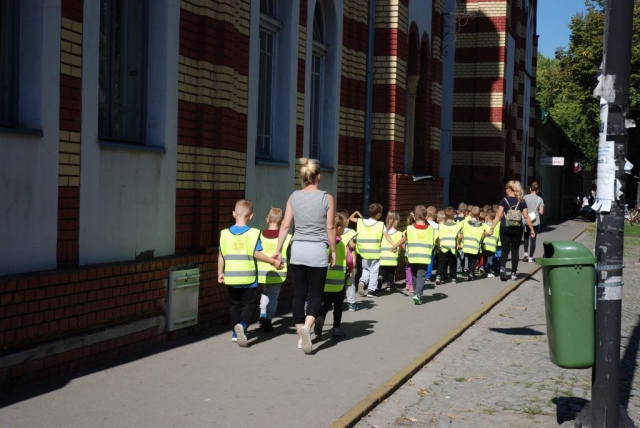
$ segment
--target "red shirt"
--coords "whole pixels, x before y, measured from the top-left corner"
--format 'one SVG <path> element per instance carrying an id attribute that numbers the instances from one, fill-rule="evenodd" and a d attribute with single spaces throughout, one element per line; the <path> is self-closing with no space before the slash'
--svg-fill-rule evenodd
<path id="1" fill-rule="evenodd" d="M 430 226 L 427 224 L 421 225 L 417 224 L 413 224 L 413 226 L 417 229 L 421 230 L 425 230 Z"/>
<path id="2" fill-rule="evenodd" d="M 267 229 L 262 231 L 262 234 L 265 238 L 270 239 L 277 239 L 279 235 L 279 229 L 273 229 L 275 230 Z"/>

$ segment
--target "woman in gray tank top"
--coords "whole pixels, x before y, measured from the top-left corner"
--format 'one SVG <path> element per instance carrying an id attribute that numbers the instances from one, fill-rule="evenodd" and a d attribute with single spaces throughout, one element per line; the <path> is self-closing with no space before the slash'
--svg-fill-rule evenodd
<path id="1" fill-rule="evenodd" d="M 302 190 L 294 191 L 287 202 L 285 214 L 281 225 L 277 249 L 274 258 L 280 261 L 283 244 L 293 221 L 295 225 L 291 246 L 291 254 L 289 268 L 293 275 L 294 293 L 292 311 L 297 330 L 300 337 L 299 346 L 307 355 L 312 352 L 310 332 L 321 307 L 326 276 L 328 267 L 335 265 L 335 228 L 333 219 L 335 210 L 333 197 L 326 192 L 318 189 L 321 176 L 319 162 L 314 159 L 301 158 L 299 161 L 301 165 L 299 174 L 304 186 Z M 331 255 L 327 255 L 327 249 L 330 245 Z"/>

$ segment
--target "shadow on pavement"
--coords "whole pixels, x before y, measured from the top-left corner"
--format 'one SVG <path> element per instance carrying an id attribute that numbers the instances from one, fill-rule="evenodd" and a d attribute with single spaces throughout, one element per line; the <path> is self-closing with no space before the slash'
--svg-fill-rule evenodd
<path id="1" fill-rule="evenodd" d="M 633 330 L 631 337 L 630 337 L 621 362 L 620 383 L 621 396 L 620 397 L 620 404 L 627 410 L 632 392 L 634 378 L 634 374 L 637 364 L 638 351 L 640 344 L 640 316 Z"/>
<path id="2" fill-rule="evenodd" d="M 441 293 L 434 293 L 433 295 L 423 296 L 422 299 L 422 304 L 424 304 L 441 300 L 445 299 L 449 297 L 447 294 Z"/>
<path id="3" fill-rule="evenodd" d="M 552 401 L 557 406 L 556 415 L 557 424 L 561 424 L 565 422 L 575 420 L 577 415 L 588 402 L 588 401 L 583 398 L 575 397 L 566 397 L 563 396 L 559 397 L 555 397 Z"/>
<path id="4" fill-rule="evenodd" d="M 536 330 L 526 326 L 527 327 L 505 328 L 489 328 L 489 330 L 495 332 L 508 335 L 533 336 L 538 336 L 546 334 Z"/>
<path id="5" fill-rule="evenodd" d="M 340 338 L 336 338 L 332 337 L 330 331 L 324 331 L 322 336 L 314 338 L 313 344 L 326 340 L 313 350 L 314 354 L 320 351 L 328 349 L 342 342 L 349 340 L 366 336 L 372 334 L 374 325 L 378 322 L 374 320 L 361 320 L 359 321 L 343 323 L 341 327 L 345 332 L 347 336 Z"/>

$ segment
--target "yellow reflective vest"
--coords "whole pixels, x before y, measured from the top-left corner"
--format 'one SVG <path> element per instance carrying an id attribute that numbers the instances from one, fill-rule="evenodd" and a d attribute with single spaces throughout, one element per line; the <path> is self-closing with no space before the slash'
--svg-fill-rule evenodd
<path id="1" fill-rule="evenodd" d="M 443 252 L 450 252 L 456 253 L 456 247 L 457 237 L 462 227 L 462 223 L 460 222 L 456 223 L 452 222 L 446 222 L 439 225 L 438 233 L 440 250 Z"/>
<path id="2" fill-rule="evenodd" d="M 349 230 L 345 230 L 341 236 L 342 243 L 343 241 L 345 245 L 346 246 L 347 246 L 351 240 L 355 238 L 357 234 L 356 230 L 352 229 L 347 229 Z"/>
<path id="3" fill-rule="evenodd" d="M 381 244 L 381 249 L 380 266 L 389 266 L 393 267 L 398 265 L 398 261 L 399 249 L 394 254 L 391 250 L 392 246 L 383 235 L 383 238 Z M 396 244 L 402 237 L 402 233 L 397 231 L 392 234 L 388 234 Z"/>
<path id="4" fill-rule="evenodd" d="M 336 293 L 342 291 L 346 281 L 346 272 L 347 268 L 346 253 L 346 246 L 342 239 L 336 242 L 336 261 L 333 267 L 328 267 L 324 289 L 325 292 Z M 329 253 L 331 251 L 329 247 Z"/>
<path id="5" fill-rule="evenodd" d="M 257 268 L 254 254 L 261 232 L 259 229 L 252 228 L 241 234 L 234 234 L 228 229 L 221 230 L 220 241 L 220 249 L 225 263 L 224 270 L 225 284 L 229 286 L 244 285 L 250 285 L 256 282 L 257 278 Z"/>
<path id="6" fill-rule="evenodd" d="M 407 239 L 405 246 L 406 248 L 407 258 L 410 264 L 423 264 L 427 265 L 431 263 L 433 249 L 435 245 L 435 236 L 434 229 L 430 227 L 426 229 L 418 229 L 413 225 L 409 225 L 405 232 Z"/>
<path id="7" fill-rule="evenodd" d="M 463 238 L 463 252 L 466 254 L 479 254 L 481 249 L 482 240 L 484 235 L 485 229 L 484 225 L 480 223 L 476 226 L 472 225 L 469 220 L 465 220 L 463 224 L 462 230 Z"/>
<path id="8" fill-rule="evenodd" d="M 499 245 L 500 235 L 500 221 L 496 225 L 492 234 L 484 237 L 483 245 L 482 246 L 483 250 L 495 253 Z M 486 233 L 491 231 L 492 225 L 485 223 L 484 225 Z"/>
<path id="9" fill-rule="evenodd" d="M 282 262 L 284 266 L 282 270 L 277 270 L 274 266 L 268 263 L 257 261 L 258 269 L 258 282 L 261 284 L 281 284 L 285 282 L 287 275 L 287 267 L 288 261 L 286 257 L 288 247 L 289 247 L 292 236 L 288 234 L 284 242 L 281 253 L 282 253 Z M 271 239 L 261 236 L 261 243 L 263 248 L 262 253 L 270 257 L 273 256 L 277 248 L 278 238 Z"/>
<path id="10" fill-rule="evenodd" d="M 357 224 L 357 229 L 358 237 L 356 241 L 356 251 L 363 259 L 372 260 L 378 260 L 381 256 L 381 242 L 383 238 L 383 232 L 384 226 L 382 222 L 378 221 L 372 226 L 367 226 L 362 219 L 358 219 Z"/>

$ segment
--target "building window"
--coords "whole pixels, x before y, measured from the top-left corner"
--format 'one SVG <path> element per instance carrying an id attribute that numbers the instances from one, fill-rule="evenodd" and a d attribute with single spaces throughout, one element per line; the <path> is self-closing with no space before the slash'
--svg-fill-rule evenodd
<path id="1" fill-rule="evenodd" d="M 19 38 L 19 2 L 16 0 L 4 0 L 0 2 L 0 126 L 11 127 L 18 127 L 18 72 L 19 58 L 18 54 Z"/>
<path id="2" fill-rule="evenodd" d="M 146 117 L 147 48 L 147 23 L 148 9 L 147 0 L 101 0 L 100 17 L 99 62 L 99 138 L 139 144 L 145 141 Z"/>
<path id="3" fill-rule="evenodd" d="M 322 13 L 319 3 L 316 3 L 314 14 L 313 29 L 313 48 L 311 70 L 311 86 L 310 109 L 310 157 L 318 159 L 323 159 L 322 131 L 323 89 L 325 57 L 327 51 L 327 47 L 324 43 L 324 33 Z"/>
<path id="4" fill-rule="evenodd" d="M 260 19 L 260 30 L 259 34 L 260 44 L 259 83 L 258 110 L 258 123 L 256 147 L 256 157 L 259 159 L 274 160 L 273 145 L 274 81 L 276 58 L 276 40 L 277 34 L 281 27 L 281 23 L 276 18 L 276 6 L 274 0 L 261 0 L 260 5 L 261 16 Z"/>

